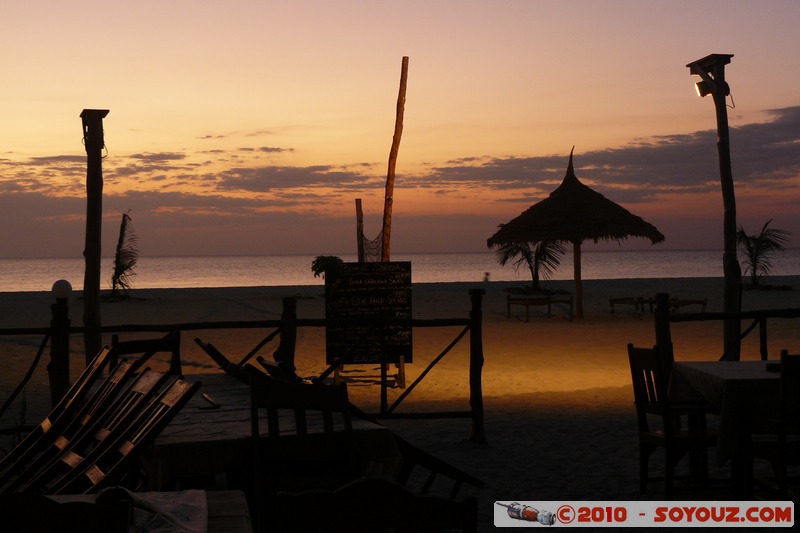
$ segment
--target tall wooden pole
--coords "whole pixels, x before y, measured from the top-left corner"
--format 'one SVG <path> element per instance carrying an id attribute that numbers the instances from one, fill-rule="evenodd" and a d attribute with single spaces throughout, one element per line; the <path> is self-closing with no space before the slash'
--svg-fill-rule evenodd
<path id="1" fill-rule="evenodd" d="M 356 223 L 357 243 L 357 257 L 358 262 L 364 262 L 365 260 L 364 240 L 363 233 L 363 217 L 362 202 L 360 198 L 355 199 L 356 217 L 357 225 Z"/>
<path id="2" fill-rule="evenodd" d="M 85 261 L 85 271 L 83 293 L 84 310 L 83 315 L 85 354 L 87 366 L 99 351 L 101 346 L 100 325 L 101 327 L 99 300 L 100 280 L 103 181 L 102 174 L 102 150 L 104 146 L 103 119 L 110 110 L 84 109 L 80 116 L 82 120 L 85 149 L 87 154 L 87 205 L 85 247 L 84 253 Z"/>
<path id="3" fill-rule="evenodd" d="M 725 80 L 725 65 L 729 63 L 732 55 L 724 54 L 712 54 L 688 65 L 692 74 L 699 75 L 712 95 L 715 104 L 718 139 L 717 143 L 720 173 L 720 180 L 724 209 L 723 230 L 724 240 L 723 263 L 724 285 L 723 304 L 725 313 L 737 313 L 741 310 L 739 294 L 741 279 L 741 271 L 736 252 L 737 240 L 736 205 L 730 155 L 729 134 L 726 98 L 730 90 Z M 739 360 L 741 344 L 741 324 L 738 318 L 730 318 L 723 321 L 724 360 Z"/>
<path id="4" fill-rule="evenodd" d="M 403 127 L 403 119 L 407 81 L 408 65 L 408 56 L 402 57 L 402 65 L 400 85 L 397 103 L 396 120 L 394 134 L 389 159 L 386 185 L 385 190 L 385 200 L 382 230 L 382 262 L 386 262 L 390 261 L 391 240 L 391 224 L 393 201 L 393 194 L 396 164 Z"/>
<path id="5" fill-rule="evenodd" d="M 741 272 L 736 250 L 737 244 L 736 234 L 737 230 L 737 220 L 735 194 L 730 155 L 729 134 L 726 100 L 727 93 L 724 72 L 724 63 L 715 65 L 715 84 L 713 94 L 716 111 L 718 139 L 717 143 L 720 172 L 720 179 L 724 208 L 723 232 L 724 236 L 723 268 L 724 276 L 724 312 L 735 313 L 739 312 L 739 289 L 741 281 Z M 740 357 L 740 346 L 741 324 L 739 319 L 725 319 L 723 327 L 725 359 L 738 361 Z"/>
<path id="6" fill-rule="evenodd" d="M 573 241 L 573 268 L 575 293 L 576 319 L 584 319 L 583 296 L 582 279 L 581 264 L 582 260 L 581 253 L 581 241 Z"/>

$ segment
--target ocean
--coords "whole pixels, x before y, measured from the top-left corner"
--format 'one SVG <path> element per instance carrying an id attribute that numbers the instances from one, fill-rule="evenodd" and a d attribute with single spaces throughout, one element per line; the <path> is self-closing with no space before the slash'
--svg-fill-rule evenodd
<path id="1" fill-rule="evenodd" d="M 321 285 L 325 280 L 312 274 L 311 265 L 314 255 L 267 255 L 269 256 L 140 257 L 131 284 L 132 288 L 180 288 L 258 286 Z M 722 277 L 721 250 L 585 250 L 582 254 L 582 279 L 674 278 L 689 277 Z M 416 283 L 482 281 L 488 271 L 490 281 L 530 281 L 530 274 L 525 265 L 516 270 L 513 265 L 500 266 L 493 251 L 484 252 L 395 254 L 392 261 L 410 261 L 412 265 L 412 281 Z M 0 259 L 0 292 L 49 291 L 56 280 L 67 279 L 75 290 L 82 290 L 84 265 L 83 258 L 57 258 L 53 259 Z M 792 249 L 774 256 L 770 276 L 800 275 L 800 250 Z M 572 254 L 567 252 L 552 279 L 567 280 L 573 277 Z M 110 289 L 113 259 L 108 257 L 102 261 L 101 289 Z M 356 255 L 340 255 L 344 261 L 356 261 Z"/>

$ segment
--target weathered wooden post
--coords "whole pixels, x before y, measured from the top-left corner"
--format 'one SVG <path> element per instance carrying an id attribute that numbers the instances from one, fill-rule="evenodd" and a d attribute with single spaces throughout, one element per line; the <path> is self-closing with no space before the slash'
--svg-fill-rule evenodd
<path id="1" fill-rule="evenodd" d="M 669 375 L 674 358 L 673 347 L 671 338 L 670 321 L 669 295 L 665 293 L 658 293 L 656 296 L 656 307 L 654 320 L 655 326 L 656 348 L 658 352 L 665 371 Z"/>
<path id="2" fill-rule="evenodd" d="M 70 387 L 69 366 L 69 333 L 70 325 L 68 299 L 72 290 L 71 284 L 67 281 L 62 279 L 55 282 L 52 288 L 52 293 L 56 300 L 51 306 L 51 346 L 50 361 L 47 367 L 50 382 L 51 400 L 51 406 L 55 407 L 64 396 Z"/>
<path id="3" fill-rule="evenodd" d="M 99 294 L 100 288 L 103 178 L 102 177 L 102 150 L 104 146 L 103 119 L 110 110 L 84 109 L 81 114 L 84 142 L 87 155 L 87 178 L 86 182 L 87 198 L 86 232 L 85 239 L 85 270 L 83 292 L 83 300 L 84 310 L 83 315 L 85 354 L 86 365 L 90 363 L 93 357 L 99 352 L 101 345 Z"/>
<path id="4" fill-rule="evenodd" d="M 482 394 L 482 369 L 484 362 L 482 335 L 482 299 L 486 292 L 485 289 L 470 289 L 469 293 L 471 297 L 470 326 L 470 364 L 469 373 L 470 395 L 470 403 L 472 415 L 472 434 L 470 440 L 482 443 L 486 443 L 484 419 L 484 410 Z"/>
<path id="5" fill-rule="evenodd" d="M 287 370 L 293 372 L 296 370 L 295 363 L 295 358 L 297 331 L 297 316 L 296 309 L 297 299 L 294 297 L 285 297 L 282 302 L 280 341 L 276 350 L 273 354 L 273 359 Z"/>
<path id="6" fill-rule="evenodd" d="M 729 86 L 725 80 L 725 68 L 733 54 L 712 54 L 687 65 L 691 74 L 700 76 L 703 80 L 696 85 L 698 94 L 702 97 L 712 94 L 715 105 L 718 139 L 717 143 L 722 197 L 724 209 L 723 228 L 724 245 L 723 258 L 724 290 L 724 312 L 732 314 L 740 312 L 739 294 L 741 281 L 741 271 L 736 252 L 737 246 L 737 236 L 736 205 L 729 142 L 729 130 L 726 99 L 730 92 Z M 724 360 L 739 360 L 741 348 L 741 324 L 739 318 L 726 318 L 723 322 Z"/>
<path id="7" fill-rule="evenodd" d="M 396 111 L 396 121 L 392 144 L 390 151 L 387 175 L 387 179 L 385 187 L 385 201 L 382 228 L 382 262 L 386 262 L 390 261 L 391 248 L 391 225 L 393 205 L 393 193 L 395 178 L 395 173 L 396 165 L 403 128 L 403 120 L 406 92 L 408 69 L 408 57 L 404 56 L 402 59 L 400 87 L 397 100 Z"/>

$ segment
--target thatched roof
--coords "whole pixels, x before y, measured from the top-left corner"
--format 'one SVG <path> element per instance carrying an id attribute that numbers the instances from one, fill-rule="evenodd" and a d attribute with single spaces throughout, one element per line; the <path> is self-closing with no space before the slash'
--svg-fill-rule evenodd
<path id="1" fill-rule="evenodd" d="M 561 184 L 545 199 L 533 205 L 516 218 L 505 224 L 486 242 L 489 247 L 496 245 L 515 242 L 563 241 L 577 243 L 590 239 L 595 242 L 602 240 L 624 240 L 630 237 L 641 237 L 649 239 L 654 244 L 662 241 L 666 238 L 654 226 L 580 182 L 574 172 L 571 151 L 566 174 Z"/>

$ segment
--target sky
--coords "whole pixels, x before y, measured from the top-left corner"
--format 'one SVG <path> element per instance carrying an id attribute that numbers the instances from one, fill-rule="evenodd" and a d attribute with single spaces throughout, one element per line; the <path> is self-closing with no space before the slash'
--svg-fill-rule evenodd
<path id="1" fill-rule="evenodd" d="M 84 246 L 86 201 L 86 158 L 79 115 L 84 108 L 107 109 L 103 171 L 103 256 L 113 255 L 122 213 L 130 213 L 141 255 L 347 254 L 356 252 L 355 199 L 362 199 L 367 237 L 379 234 L 403 56 L 409 57 L 407 90 L 393 201 L 392 253 L 480 251 L 497 228 L 549 194 L 562 180 L 573 145 L 575 173 L 581 181 L 658 227 L 666 237 L 659 249 L 722 249 L 722 205 L 719 180 L 715 110 L 712 97 L 698 98 L 687 64 L 712 53 L 734 54 L 726 70 L 731 153 L 739 223 L 752 235 L 765 224 L 792 232 L 791 245 L 800 248 L 800 2 L 793 0 L 622 1 L 616 0 L 377 1 L 157 0 L 118 1 L 0 0 L 2 79 L 0 101 L 0 258 L 81 257 Z M 631 239 L 583 247 L 649 249 L 649 241 Z"/>

